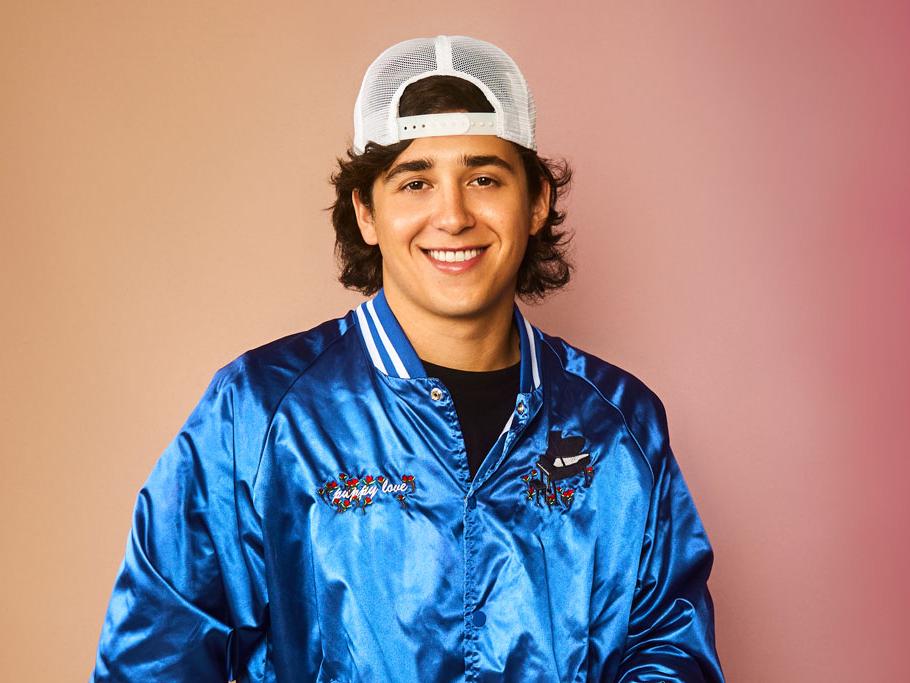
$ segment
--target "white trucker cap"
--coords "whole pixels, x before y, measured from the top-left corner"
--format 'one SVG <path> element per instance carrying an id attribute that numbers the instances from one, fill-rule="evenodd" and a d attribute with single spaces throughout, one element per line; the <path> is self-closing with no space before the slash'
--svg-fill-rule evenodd
<path id="1" fill-rule="evenodd" d="M 369 141 L 383 146 L 414 138 L 449 135 L 495 135 L 535 151 L 535 105 L 525 79 L 513 60 L 501 49 L 487 42 L 464 36 L 440 36 L 433 38 L 420 38 L 403 41 L 385 50 L 367 69 L 355 104 L 353 149 L 361 155 Z M 470 81 L 481 90 L 494 109 L 494 113 L 464 113 L 458 112 L 399 117 L 398 108 L 400 98 L 407 85 L 424 78 L 437 75 L 454 76 Z"/>

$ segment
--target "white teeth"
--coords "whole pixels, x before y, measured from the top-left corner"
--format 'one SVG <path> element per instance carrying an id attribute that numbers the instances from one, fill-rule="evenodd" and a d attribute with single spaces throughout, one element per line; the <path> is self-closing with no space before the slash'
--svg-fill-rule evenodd
<path id="1" fill-rule="evenodd" d="M 447 262 L 460 262 L 474 258 L 481 253 L 482 249 L 470 249 L 457 251 L 445 250 L 429 250 L 429 254 L 435 260 Z"/>

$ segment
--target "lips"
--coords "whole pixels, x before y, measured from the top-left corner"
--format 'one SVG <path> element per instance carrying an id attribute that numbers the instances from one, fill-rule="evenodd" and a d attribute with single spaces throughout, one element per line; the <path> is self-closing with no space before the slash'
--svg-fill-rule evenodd
<path id="1" fill-rule="evenodd" d="M 487 247 L 470 247 L 459 249 L 422 249 L 431 264 L 441 271 L 449 273 L 461 273 L 471 268 L 481 260 Z"/>
<path id="2" fill-rule="evenodd" d="M 444 250 L 429 249 L 424 251 L 432 258 L 439 261 L 452 262 L 461 262 L 472 259 L 481 253 L 484 248 L 468 248 L 455 250 L 448 249 Z"/>

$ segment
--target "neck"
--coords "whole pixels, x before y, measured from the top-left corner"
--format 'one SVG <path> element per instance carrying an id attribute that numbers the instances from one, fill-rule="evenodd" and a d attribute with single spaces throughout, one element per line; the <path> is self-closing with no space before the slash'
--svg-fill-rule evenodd
<path id="1" fill-rule="evenodd" d="M 495 370 L 511 366 L 520 361 L 520 346 L 518 333 L 513 322 L 514 295 L 507 297 L 486 311 L 475 316 L 456 317 L 440 315 L 410 306 L 406 298 L 398 296 L 394 289 L 385 289 L 385 295 L 389 305 L 418 356 L 431 363 L 460 370 L 481 371 Z"/>

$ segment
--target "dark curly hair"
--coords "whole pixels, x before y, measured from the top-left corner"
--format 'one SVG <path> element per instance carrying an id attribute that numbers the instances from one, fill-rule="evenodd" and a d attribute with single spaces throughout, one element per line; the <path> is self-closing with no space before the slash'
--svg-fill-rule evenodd
<path id="1" fill-rule="evenodd" d="M 341 272 L 338 280 L 346 287 L 370 296 L 382 288 L 382 255 L 377 245 L 368 245 L 363 239 L 359 229 L 351 194 L 356 190 L 363 203 L 372 211 L 372 188 L 374 182 L 413 141 L 407 140 L 384 147 L 370 141 L 361 155 L 347 149 L 347 159 L 337 158 L 338 168 L 330 178 L 336 192 L 336 200 L 330 208 L 336 237 L 335 253 Z M 567 256 L 568 244 L 572 237 L 569 232 L 555 230 L 565 220 L 565 212 L 557 209 L 557 202 L 568 190 L 573 172 L 566 161 L 542 158 L 534 151 L 513 143 L 521 159 L 527 180 L 528 196 L 532 199 L 539 196 L 546 182 L 550 190 L 549 210 L 544 225 L 536 234 L 530 235 L 525 254 L 517 275 L 516 294 L 527 302 L 539 301 L 549 292 L 563 287 L 569 281 L 573 266 Z M 458 111 L 477 112 L 492 112 L 493 108 L 480 89 L 464 79 L 450 76 L 434 76 L 417 81 L 406 88 L 400 99 L 399 115 L 408 116 Z"/>

